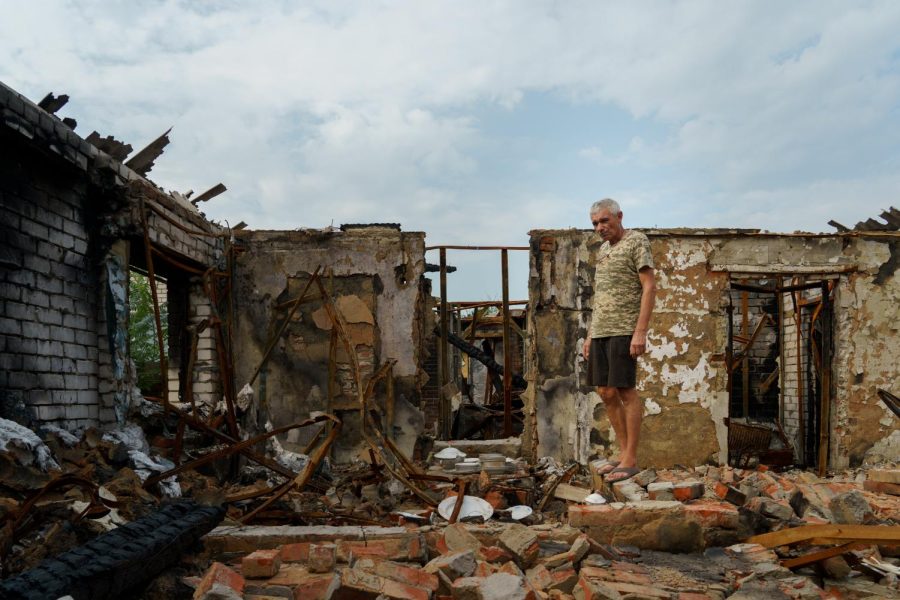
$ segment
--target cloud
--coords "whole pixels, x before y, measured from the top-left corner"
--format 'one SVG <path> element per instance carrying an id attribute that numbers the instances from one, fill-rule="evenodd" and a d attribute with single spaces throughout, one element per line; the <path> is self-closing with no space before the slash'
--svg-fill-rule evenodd
<path id="1" fill-rule="evenodd" d="M 325 226 L 332 222 L 400 221 L 406 230 L 427 230 L 430 243 L 523 243 L 530 228 L 584 226 L 584 208 L 601 195 L 618 197 L 634 225 L 731 226 L 819 230 L 831 218 L 856 223 L 897 200 L 900 135 L 900 4 L 893 2 L 640 2 L 628 3 L 513 1 L 481 2 L 192 2 L 120 3 L 40 1 L 12 4 L 0 22 L 0 79 L 36 100 L 50 90 L 73 97 L 63 113 L 77 118 L 83 135 L 95 128 L 141 147 L 173 124 L 172 143 L 151 174 L 165 188 L 200 191 L 222 180 L 230 190 L 204 207 L 211 217 L 263 227 Z M 584 126 L 556 127 L 558 114 L 528 109 L 537 95 L 550 95 L 584 119 Z M 623 117 L 594 131 L 593 120 L 612 107 Z M 509 121 L 505 131 L 493 130 L 485 114 Z M 542 122 L 537 134 L 520 134 L 533 121 Z"/>

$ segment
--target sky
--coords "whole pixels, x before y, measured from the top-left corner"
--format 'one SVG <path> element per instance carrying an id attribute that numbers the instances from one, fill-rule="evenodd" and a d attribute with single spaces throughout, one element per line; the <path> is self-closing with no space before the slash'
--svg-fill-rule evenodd
<path id="1" fill-rule="evenodd" d="M 783 231 L 831 231 L 830 218 L 851 226 L 900 203 L 900 2 L 635 1 L 631 2 L 506 0 L 454 1 L 102 1 L 0 0 L 0 80 L 37 102 L 50 91 L 72 98 L 58 114 L 75 118 L 84 138 L 94 130 L 130 143 L 137 151 L 171 126 L 170 143 L 149 177 L 166 190 L 201 192 L 221 181 L 229 190 L 201 207 L 210 219 L 261 229 L 320 228 L 344 223 L 397 222 L 407 231 L 425 231 L 427 244 L 527 245 L 530 229 L 589 228 L 588 210 L 592 201 L 611 196 L 621 203 L 626 227 L 736 227 Z M 500 299 L 499 253 L 449 252 L 449 262 L 460 269 L 448 279 L 451 300 Z M 526 297 L 527 252 L 511 257 L 511 299 Z"/>

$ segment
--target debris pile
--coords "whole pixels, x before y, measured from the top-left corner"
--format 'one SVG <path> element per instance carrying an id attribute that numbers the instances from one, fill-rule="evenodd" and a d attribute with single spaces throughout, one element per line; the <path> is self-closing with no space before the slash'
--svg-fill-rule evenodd
<path id="1" fill-rule="evenodd" d="M 157 597 L 234 598 L 288 597 L 319 598 L 648 598 L 805 597 L 836 593 L 891 597 L 896 593 L 900 551 L 900 470 L 890 466 L 860 470 L 824 480 L 808 472 L 707 466 L 641 471 L 629 480 L 609 485 L 596 473 L 603 463 L 561 465 L 549 457 L 531 464 L 518 456 L 517 439 L 437 443 L 426 465 L 414 463 L 382 436 L 374 418 L 365 435 L 384 442 L 372 446 L 368 461 L 332 466 L 321 451 L 341 427 L 329 415 L 318 415 L 304 423 L 321 427 L 318 450 L 278 462 L 279 455 L 257 457 L 302 472 L 289 479 L 267 467 L 248 465 L 233 473 L 219 448 L 201 450 L 205 437 L 185 441 L 182 452 L 193 460 L 176 465 L 160 453 L 168 447 L 157 434 L 149 444 L 141 428 L 132 426 L 104 434 L 89 429 L 79 437 L 48 429 L 40 437 L 11 422 L 0 423 L 6 434 L 0 456 L 3 487 L 5 575 L 18 573 L 89 542 L 106 531 L 166 509 L 166 496 L 185 496 L 223 506 L 225 522 L 205 536 L 203 548 L 183 548 L 179 567 L 159 579 Z M 226 447 L 246 448 L 275 434 L 268 433 Z"/>

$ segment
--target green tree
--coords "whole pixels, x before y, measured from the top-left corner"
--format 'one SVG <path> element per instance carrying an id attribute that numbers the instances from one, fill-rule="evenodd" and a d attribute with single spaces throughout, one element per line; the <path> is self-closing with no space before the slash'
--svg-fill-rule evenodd
<path id="1" fill-rule="evenodd" d="M 152 295 L 148 276 L 130 270 L 129 293 L 129 344 L 131 357 L 136 366 L 139 387 L 145 395 L 157 395 L 161 390 L 160 360 L 157 339 Z M 160 313 L 164 344 L 164 349 L 168 349 L 168 326 L 167 303 L 160 303 Z M 158 280 L 157 285 L 162 285 Z"/>

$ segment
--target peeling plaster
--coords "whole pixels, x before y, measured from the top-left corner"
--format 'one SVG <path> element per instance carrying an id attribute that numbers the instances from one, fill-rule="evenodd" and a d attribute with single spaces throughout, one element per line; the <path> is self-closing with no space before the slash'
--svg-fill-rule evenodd
<path id="1" fill-rule="evenodd" d="M 804 273 L 814 277 L 828 274 L 839 279 L 835 305 L 834 408 L 832 412 L 831 465 L 838 467 L 860 459 L 865 449 L 898 431 L 898 422 L 874 394 L 878 387 L 890 388 L 896 379 L 900 353 L 897 337 L 900 324 L 900 282 L 889 272 L 891 239 L 860 236 L 744 235 L 725 232 L 705 234 L 689 229 L 683 237 L 677 231 L 648 232 L 657 266 L 657 302 L 648 337 L 648 353 L 639 361 L 638 382 L 649 430 L 664 431 L 666 415 L 678 412 L 682 425 L 693 431 L 714 431 L 719 462 L 727 458 L 727 430 L 722 421 L 728 414 L 727 378 L 721 362 L 727 340 L 727 289 L 730 273 Z M 533 378 L 542 387 L 545 377 L 560 380 L 570 374 L 581 387 L 586 385 L 583 360 L 576 358 L 587 331 L 595 246 L 590 232 L 564 230 L 533 232 L 529 295 L 535 310 L 529 322 L 535 360 Z M 592 404 L 583 400 L 586 387 L 571 390 L 569 409 L 545 417 L 544 430 L 555 423 L 572 437 L 574 445 L 547 445 L 540 439 L 539 456 L 545 449 L 558 458 L 583 457 L 582 409 Z M 604 444 L 592 443 L 594 452 L 602 452 L 613 435 L 601 410 L 594 425 Z M 675 441 L 668 445 L 656 439 L 655 456 L 677 455 L 685 450 Z M 553 293 L 552 311 L 558 311 L 548 322 L 548 295 Z M 554 404 L 560 404 L 562 389 L 555 388 Z M 538 252 L 538 240 L 544 240 L 543 247 L 554 249 Z M 532 323 L 549 324 L 553 327 L 531 328 Z M 553 365 L 552 375 L 543 373 L 548 363 Z M 701 416 L 709 421 L 704 425 L 694 420 Z"/>

